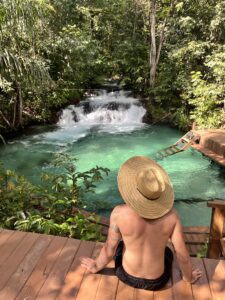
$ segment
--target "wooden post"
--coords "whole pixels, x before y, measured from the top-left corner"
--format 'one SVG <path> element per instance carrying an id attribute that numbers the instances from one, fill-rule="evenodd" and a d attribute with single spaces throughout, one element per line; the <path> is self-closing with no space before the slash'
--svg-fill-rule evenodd
<path id="1" fill-rule="evenodd" d="M 221 246 L 220 241 L 223 236 L 223 232 L 225 216 L 225 201 L 221 200 L 217 200 L 213 201 L 208 201 L 207 206 L 212 208 L 211 221 L 210 231 L 209 238 L 209 244 L 207 253 L 207 257 L 210 258 L 218 259 L 220 257 L 221 253 Z"/>

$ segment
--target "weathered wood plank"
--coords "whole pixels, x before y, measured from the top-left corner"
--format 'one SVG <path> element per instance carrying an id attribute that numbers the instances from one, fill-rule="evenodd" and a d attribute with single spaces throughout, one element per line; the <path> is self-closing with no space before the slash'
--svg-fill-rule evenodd
<path id="1" fill-rule="evenodd" d="M 131 299 L 133 300 L 135 291 L 135 289 L 125 284 L 121 281 L 119 281 L 117 292 L 115 300 L 120 300 Z"/>
<path id="2" fill-rule="evenodd" d="M 225 259 L 225 238 L 222 238 L 220 241 L 221 246 L 221 250 L 224 257 Z"/>
<path id="3" fill-rule="evenodd" d="M 83 278 L 82 283 L 77 295 L 76 300 L 92 300 L 96 299 L 97 300 L 96 297 L 97 292 L 100 281 L 102 275 L 100 273 L 94 274 L 90 273 L 87 271 L 85 271 L 85 274 Z M 93 257 L 94 259 L 99 253 L 103 245 L 99 243 L 96 243 L 95 249 L 94 249 L 92 258 Z"/>
<path id="4" fill-rule="evenodd" d="M 186 233 L 200 234 L 204 233 L 206 234 L 210 232 L 210 228 L 205 226 L 183 226 L 183 232 Z"/>
<path id="5" fill-rule="evenodd" d="M 223 210 L 219 208 L 212 208 L 211 221 L 210 231 L 209 242 L 207 257 L 217 259 L 219 258 L 221 253 L 220 240 L 221 239 L 223 235 L 223 231 L 225 215 L 225 210 Z"/>
<path id="6" fill-rule="evenodd" d="M 2 243 L 0 249 L 0 265 L 2 265 L 15 249 L 21 243 L 25 237 L 27 233 L 19 231 L 13 231 L 5 230 L 0 234 Z"/>
<path id="7" fill-rule="evenodd" d="M 159 291 L 155 291 L 154 294 L 154 300 L 173 300 L 172 282 L 172 279 L 170 279 L 166 286 L 162 289 Z"/>
<path id="8" fill-rule="evenodd" d="M 14 232 L 15 231 L 9 230 L 5 230 L 1 229 L 0 234 L 0 248 L 3 244 L 4 246 L 4 244 Z"/>
<path id="9" fill-rule="evenodd" d="M 173 291 L 173 295 L 175 300 L 193 300 L 192 290 L 191 285 L 190 283 L 187 283 L 182 280 L 180 270 L 176 259 L 175 257 L 173 264 L 172 276 L 173 288 L 172 286 Z"/>
<path id="10" fill-rule="evenodd" d="M 225 298 L 225 262 L 224 260 L 204 259 L 203 258 L 205 268 L 206 270 L 209 283 L 211 291 L 213 298 L 213 300 L 224 300 Z"/>
<path id="11" fill-rule="evenodd" d="M 79 240 L 71 239 L 67 239 L 66 243 L 61 252 L 57 258 L 56 262 L 49 275 L 39 292 L 37 297 L 35 298 L 38 300 L 43 300 L 47 299 L 50 300 L 55 299 L 60 292 L 63 286 L 66 275 L 74 259 L 76 253 L 80 245 L 81 241 Z"/>
<path id="12" fill-rule="evenodd" d="M 110 300 L 115 299 L 118 286 L 118 281 L 119 281 L 116 275 L 115 274 L 114 269 L 115 265 L 114 261 L 111 261 L 106 267 L 106 269 L 101 272 L 102 275 L 100 281 L 96 295 L 96 300 Z M 108 267 L 108 271 L 107 269 Z"/>
<path id="13" fill-rule="evenodd" d="M 59 255 L 67 240 L 67 238 L 61 237 L 53 237 L 53 238 L 48 247 L 41 257 L 40 258 L 36 266 L 31 275 L 25 284 L 23 288 L 19 294 L 16 299 L 18 300 L 22 300 L 26 299 L 33 300 L 35 299 L 39 291 L 48 277 Z"/>
<path id="14" fill-rule="evenodd" d="M 150 291 L 142 289 L 134 289 L 134 291 L 133 300 L 153 300 L 154 298 L 153 291 Z"/>
<path id="15" fill-rule="evenodd" d="M 4 262 L 0 267 L 0 274 L 4 274 L 5 275 L 0 277 L 0 290 L 4 288 L 5 285 L 12 275 L 17 269 L 20 264 L 26 255 L 32 247 L 39 236 L 38 234 L 30 233 L 25 235 L 25 237 L 14 250 L 11 254 Z M 16 234 L 17 234 L 21 235 L 17 231 Z M 10 246 L 10 242 L 8 245 Z"/>
<path id="16" fill-rule="evenodd" d="M 192 264 L 194 269 L 197 268 L 199 268 L 202 272 L 202 276 L 198 280 L 196 283 L 192 284 L 192 288 L 193 296 L 195 300 L 210 300 L 212 299 L 212 295 L 210 289 L 208 280 L 206 274 L 206 272 L 202 259 L 195 258 L 191 258 Z"/>
<path id="17" fill-rule="evenodd" d="M 196 242 L 195 237 L 195 235 L 193 235 L 190 233 L 188 234 L 184 234 L 185 238 L 185 242 L 188 247 L 189 253 L 192 256 L 196 256 L 197 252 L 197 245 L 199 244 L 188 242 L 187 243 L 187 238 L 190 241 L 194 242 L 194 239 Z"/>
<path id="18" fill-rule="evenodd" d="M 209 201 L 207 202 L 207 206 L 213 208 L 219 208 L 225 210 L 225 200 L 216 199 L 213 201 Z"/>
<path id="19" fill-rule="evenodd" d="M 17 295 L 32 272 L 38 260 L 49 244 L 52 238 L 51 236 L 44 235 L 40 235 L 33 246 L 27 254 L 19 266 L 19 267 L 11 277 L 9 281 L 2 291 L 0 291 L 0 299 L 5 299 L 9 300 L 11 299 L 15 299 Z"/>
<path id="20" fill-rule="evenodd" d="M 207 240 L 209 236 L 209 235 L 204 233 L 200 234 L 186 233 L 184 235 L 185 239 L 185 243 L 187 244 L 191 244 L 193 245 L 198 244 L 196 245 L 203 244 L 207 241 Z"/>
<path id="21" fill-rule="evenodd" d="M 95 242 L 82 241 L 80 246 L 77 252 L 74 260 L 68 272 L 64 281 L 64 284 L 58 296 L 57 297 L 58 300 L 74 300 L 76 297 L 78 292 L 85 273 L 85 269 L 84 268 L 80 266 L 80 258 L 83 256 L 91 257 L 95 246 Z"/>

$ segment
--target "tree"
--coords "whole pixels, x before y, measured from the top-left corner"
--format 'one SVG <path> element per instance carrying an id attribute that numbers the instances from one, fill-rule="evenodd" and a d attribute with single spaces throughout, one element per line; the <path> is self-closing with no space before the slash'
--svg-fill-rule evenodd
<path id="1" fill-rule="evenodd" d="M 1 103 L 0 112 L 0 116 L 7 126 L 13 129 L 23 126 L 23 109 L 24 105 L 23 100 L 23 89 L 29 86 L 30 89 L 39 87 L 51 82 L 46 63 L 43 59 L 40 58 L 37 47 L 37 37 L 42 25 L 39 21 L 43 21 L 45 16 L 49 11 L 51 7 L 47 3 L 38 1 L 27 0 L 23 1 L 17 0 L 3 0 L 1 8 L 0 29 L 1 29 L 0 36 L 0 87 L 3 93 L 9 93 L 14 97 L 6 103 Z"/>
<path id="2" fill-rule="evenodd" d="M 162 47 L 165 40 L 165 32 L 168 20 L 171 16 L 174 11 L 174 7 L 176 2 L 175 0 L 166 1 L 162 1 L 159 3 L 161 1 L 152 0 L 150 0 L 149 23 L 150 40 L 149 55 L 149 67 L 150 71 L 149 84 L 152 89 L 155 85 L 156 73 L 157 67 L 159 63 Z M 159 23 L 157 27 L 156 26 L 157 4 L 162 7 L 159 7 L 159 14 L 163 16 L 163 20 L 159 20 Z"/>

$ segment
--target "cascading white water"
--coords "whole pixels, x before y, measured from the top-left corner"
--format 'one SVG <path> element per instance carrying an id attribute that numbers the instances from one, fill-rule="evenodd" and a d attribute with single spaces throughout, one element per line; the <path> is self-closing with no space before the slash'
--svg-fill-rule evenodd
<path id="1" fill-rule="evenodd" d="M 78 106 L 71 105 L 64 109 L 60 118 L 58 125 L 63 128 L 67 128 L 83 126 L 88 126 L 90 127 L 98 125 L 100 131 L 128 131 L 133 130 L 139 128 L 143 126 L 142 119 L 146 112 L 146 110 L 142 107 L 137 99 L 127 96 L 128 93 L 123 91 L 119 91 L 108 93 L 104 90 L 101 90 L 99 95 L 95 95 L 88 98 L 84 101 Z"/>

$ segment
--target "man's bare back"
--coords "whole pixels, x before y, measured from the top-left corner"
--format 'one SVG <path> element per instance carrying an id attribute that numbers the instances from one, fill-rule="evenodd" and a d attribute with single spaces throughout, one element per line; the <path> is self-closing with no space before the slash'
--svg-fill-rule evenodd
<path id="1" fill-rule="evenodd" d="M 167 214 L 160 218 L 153 220 L 143 219 L 132 209 L 125 204 L 114 208 L 110 218 L 110 225 L 107 240 L 102 250 L 96 260 L 89 258 L 82 258 L 81 265 L 93 273 L 95 273 L 104 268 L 114 255 L 119 242 L 122 238 L 125 246 L 124 249 L 122 262 L 124 270 L 129 274 L 136 277 L 148 279 L 155 279 L 162 275 L 164 271 L 164 256 L 165 248 L 170 239 L 172 243 L 183 275 L 183 280 L 190 282 L 195 282 L 201 275 L 201 270 L 192 270 L 189 254 L 186 248 L 183 236 L 181 223 L 180 222 L 179 217 L 175 209 L 173 209 Z"/>
<path id="2" fill-rule="evenodd" d="M 117 215 L 117 225 L 122 235 L 124 243 L 123 264 L 125 271 L 131 275 L 142 278 L 153 279 L 160 277 L 164 271 L 164 258 L 165 248 L 169 239 L 170 238 L 176 224 L 177 215 L 174 210 L 173 210 L 161 218 L 154 220 L 143 219 L 133 210 L 125 204 L 117 207 L 115 211 Z"/>

